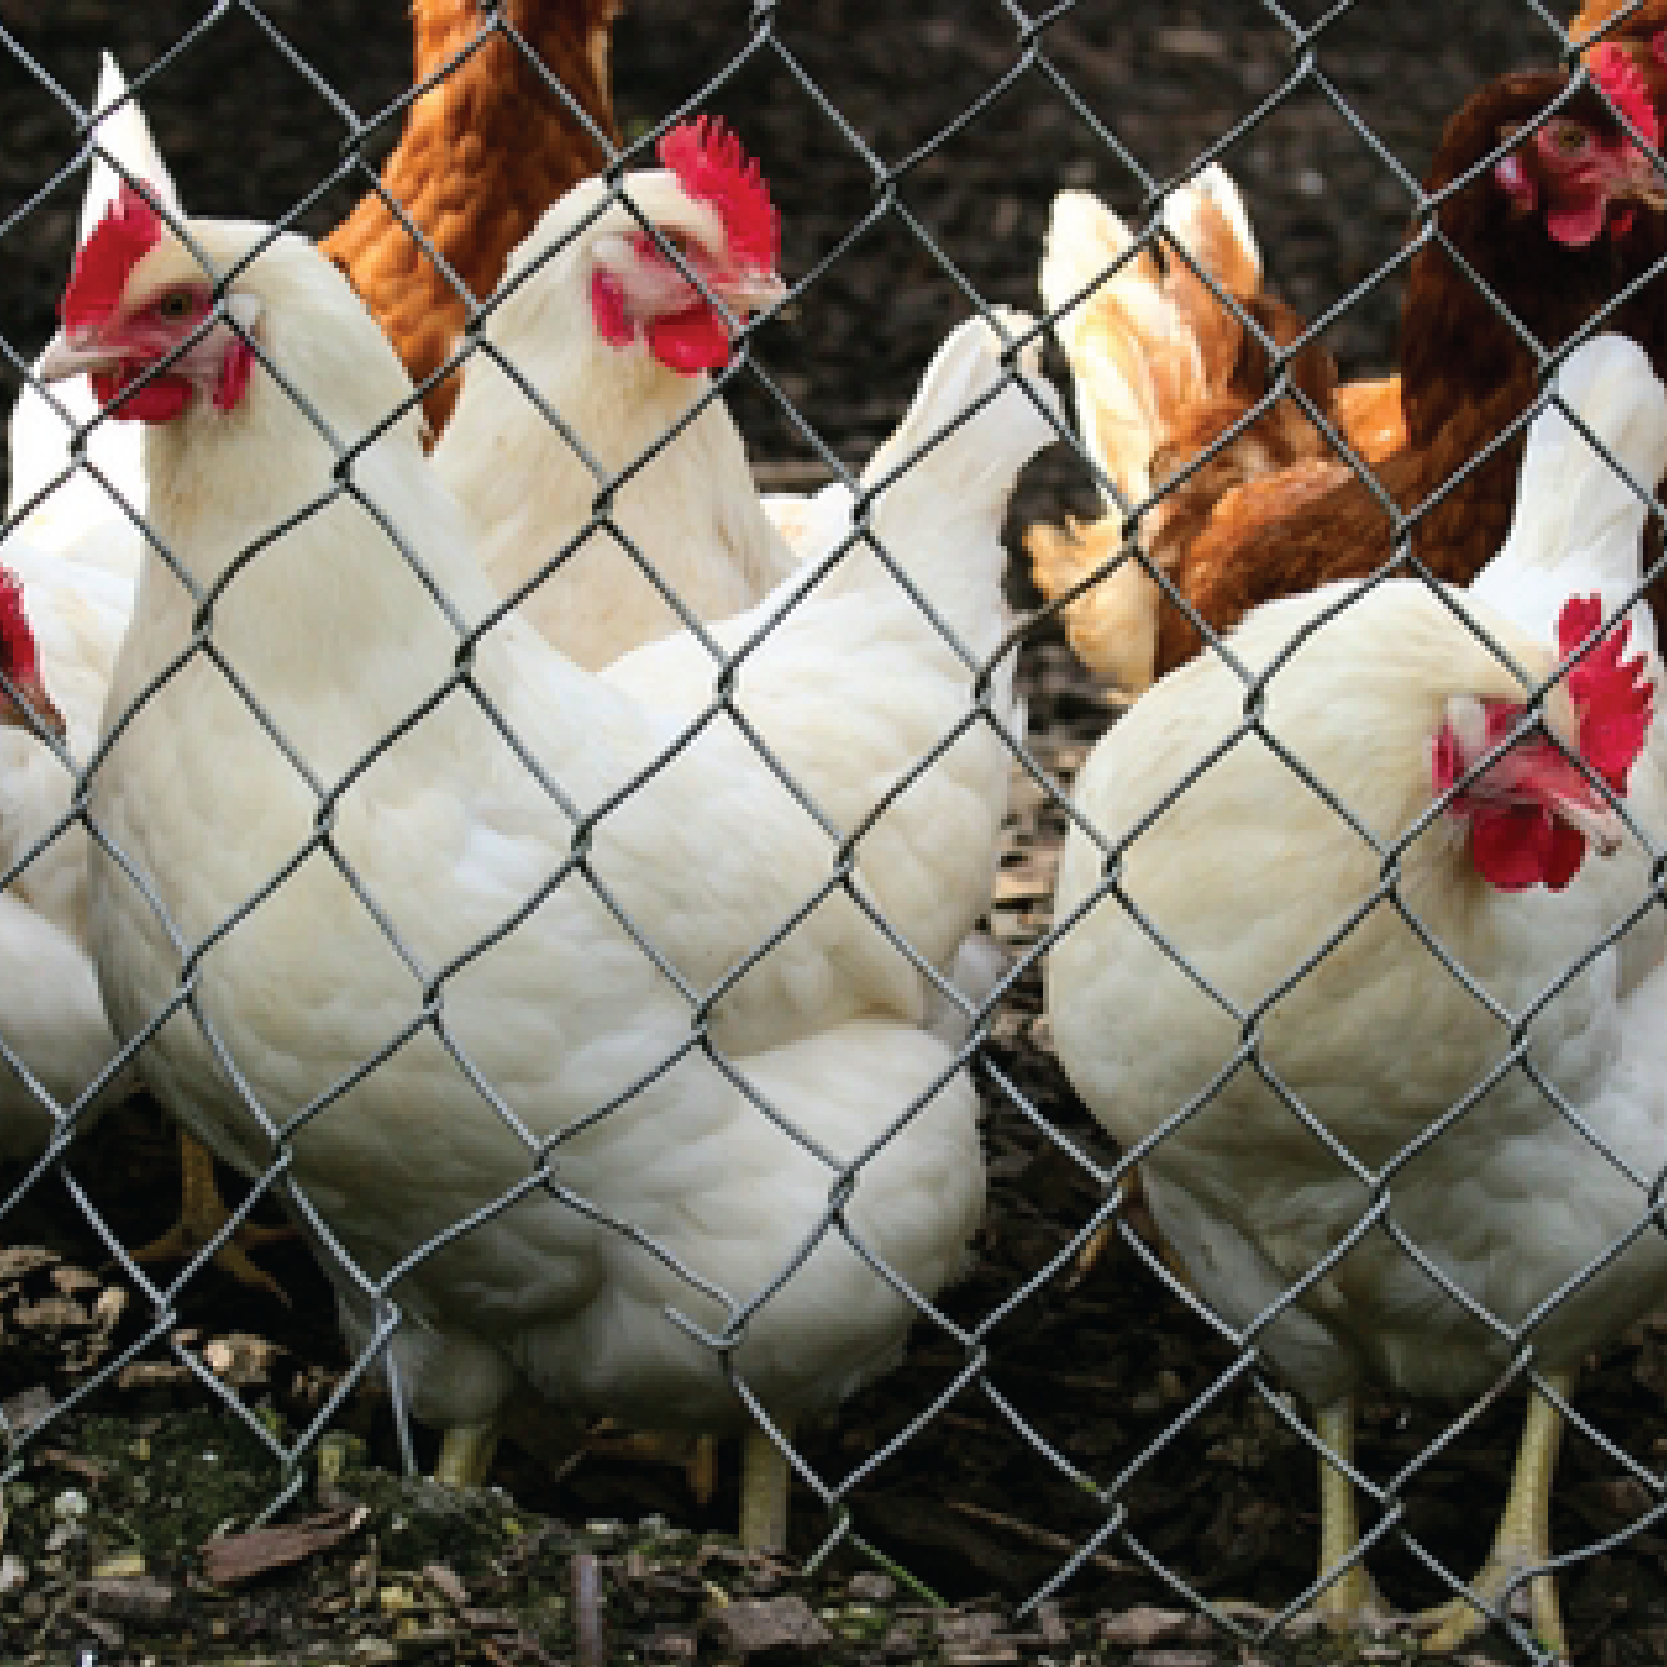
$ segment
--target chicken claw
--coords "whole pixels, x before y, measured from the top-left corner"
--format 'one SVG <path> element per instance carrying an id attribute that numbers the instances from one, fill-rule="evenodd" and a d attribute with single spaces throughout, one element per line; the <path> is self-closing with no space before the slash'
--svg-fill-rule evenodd
<path id="1" fill-rule="evenodd" d="M 231 1214 L 220 1195 L 214 1174 L 212 1153 L 182 1127 L 179 1132 L 181 1176 L 181 1206 L 178 1218 L 165 1234 L 132 1252 L 136 1261 L 190 1260 L 219 1232 Z M 211 1257 L 214 1264 L 247 1288 L 264 1290 L 288 1307 L 292 1302 L 280 1284 L 253 1261 L 247 1250 L 258 1245 L 295 1238 L 293 1226 L 266 1226 L 243 1222 Z"/>
<path id="2" fill-rule="evenodd" d="M 1423 1641 L 1425 1650 L 1454 1651 L 1488 1626 L 1493 1611 L 1526 1595 L 1530 1624 L 1541 1645 L 1562 1662 L 1570 1659 L 1553 1576 L 1546 1572 L 1522 1581 L 1523 1569 L 1550 1564 L 1550 1496 L 1564 1419 L 1556 1404 L 1531 1388 L 1524 1428 L 1505 1509 L 1485 1565 L 1468 1586 L 1476 1601 L 1460 1595 L 1419 1617 L 1420 1625 L 1436 1629 Z M 1572 1388 L 1572 1373 L 1546 1373 L 1546 1383 L 1565 1400 Z"/>

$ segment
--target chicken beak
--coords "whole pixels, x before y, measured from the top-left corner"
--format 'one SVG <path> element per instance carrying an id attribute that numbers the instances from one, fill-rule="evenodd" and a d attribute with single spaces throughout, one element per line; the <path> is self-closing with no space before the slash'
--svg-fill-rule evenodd
<path id="1" fill-rule="evenodd" d="M 1575 764 L 1571 763 L 1554 744 L 1545 741 L 1520 743 L 1492 766 L 1482 778 L 1494 792 L 1502 791 L 1519 802 L 1533 803 L 1585 836 L 1599 856 L 1610 857 L 1620 850 L 1626 838 L 1626 824 Z"/>
<path id="2" fill-rule="evenodd" d="M 24 728 L 38 734 L 42 731 L 61 742 L 68 731 L 65 720 L 48 695 L 37 672 L 24 678 L 8 680 L 10 687 L 0 687 L 0 724 Z"/>
<path id="3" fill-rule="evenodd" d="M 738 316 L 745 317 L 781 303 L 789 294 L 788 285 L 773 271 L 745 271 L 710 285 L 713 292 Z"/>
<path id="4" fill-rule="evenodd" d="M 1608 857 L 1615 855 L 1624 843 L 1625 826 L 1618 814 L 1592 796 L 1581 800 L 1569 794 L 1553 799 L 1554 814 L 1586 837 L 1598 855 Z"/>
<path id="5" fill-rule="evenodd" d="M 1631 151 L 1631 164 L 1615 195 L 1638 203 L 1655 212 L 1667 211 L 1667 178 L 1663 172 L 1663 161 L 1660 153 L 1632 146 Z"/>
<path id="6" fill-rule="evenodd" d="M 66 380 L 80 374 L 116 369 L 120 358 L 107 347 L 94 341 L 87 332 L 74 339 L 65 332 L 59 332 L 48 345 L 35 367 L 35 373 L 43 382 L 50 383 Z"/>

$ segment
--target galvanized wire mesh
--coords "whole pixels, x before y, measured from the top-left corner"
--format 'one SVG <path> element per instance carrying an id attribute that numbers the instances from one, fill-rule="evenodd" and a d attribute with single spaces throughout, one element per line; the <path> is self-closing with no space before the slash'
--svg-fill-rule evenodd
<path id="1" fill-rule="evenodd" d="M 148 559 L 164 564 L 192 595 L 192 636 L 133 711 L 193 660 L 207 660 L 236 692 L 317 806 L 311 832 L 261 886 L 208 932 L 193 934 L 174 919 L 145 870 L 111 840 L 88 811 L 91 781 L 134 713 L 112 714 L 107 738 L 88 759 L 70 760 L 73 787 L 63 816 L 4 877 L 11 883 L 56 839 L 79 824 L 124 868 L 166 932 L 180 964 L 174 994 L 73 1103 L 55 1104 L 40 1088 L 53 1132 L 1 1203 L 0 1221 L 55 1172 L 150 1310 L 141 1336 L 12 1443 L 0 1485 L 18 1474 L 32 1449 L 138 1355 L 161 1344 L 269 1450 L 282 1476 L 269 1509 L 278 1510 L 301 1488 L 309 1456 L 345 1399 L 384 1365 L 387 1346 L 403 1324 L 400 1281 L 456 1241 L 534 1195 L 631 1239 L 721 1309 L 717 1327 L 668 1310 L 667 1327 L 678 1327 L 717 1355 L 737 1394 L 786 1454 L 827 1515 L 818 1559 L 844 1541 L 884 1540 L 850 1503 L 871 1477 L 956 1403 L 977 1400 L 1040 1464 L 1092 1498 L 1099 1515 L 1025 1607 L 1066 1589 L 1094 1558 L 1112 1548 L 1247 1642 L 1264 1641 L 1313 1601 L 1341 1566 L 1291 1594 L 1281 1609 L 1254 1622 L 1211 1603 L 1199 1568 L 1153 1547 L 1129 1502 L 1131 1489 L 1205 1413 L 1246 1382 L 1278 1422 L 1343 1471 L 1373 1508 L 1355 1561 L 1387 1540 L 1462 1593 L 1465 1573 L 1435 1555 L 1408 1526 L 1406 1497 L 1427 1467 L 1462 1440 L 1488 1399 L 1529 1383 L 1646 1493 L 1650 1506 L 1625 1531 L 1641 1535 L 1667 1510 L 1667 1484 L 1615 1436 L 1580 1416 L 1535 1358 L 1534 1332 L 1544 1315 L 1639 1237 L 1663 1228 L 1660 1174 L 1634 1176 L 1644 1201 L 1630 1237 L 1546 1298 L 1520 1326 L 1491 1316 L 1398 1226 L 1391 1211 L 1397 1174 L 1509 1071 L 1534 1072 L 1528 1044 L 1536 1011 L 1495 1014 L 1511 1039 L 1493 1072 L 1389 1162 L 1372 1169 L 1284 1085 L 1259 1053 L 1260 1023 L 1374 909 L 1392 908 L 1430 952 L 1430 978 L 1456 980 L 1477 1001 L 1492 1000 L 1399 893 L 1400 857 L 1442 810 L 1437 804 L 1390 843 L 1377 838 L 1265 722 L 1265 687 L 1278 665 L 1255 675 L 1233 661 L 1246 685 L 1244 723 L 1220 750 L 1252 741 L 1268 747 L 1370 845 L 1381 866 L 1379 883 L 1301 964 L 1247 1009 L 1212 989 L 1194 968 L 1187 971 L 1239 1025 L 1243 1041 L 1196 1100 L 1174 1108 L 1145 1146 L 1099 1162 L 1075 1130 L 1061 1125 L 984 1047 L 1005 1007 L 1051 947 L 1104 896 L 1140 914 L 1117 872 L 1127 845 L 1150 829 L 1164 805 L 1153 805 L 1128 829 L 1089 826 L 1036 746 L 1005 718 L 998 689 L 1065 600 L 983 658 L 958 640 L 872 530 L 873 500 L 886 482 L 863 485 L 851 468 L 843 436 L 828 434 L 757 351 L 755 326 L 711 389 L 647 454 L 619 473 L 609 472 L 554 402 L 479 334 L 494 302 L 469 296 L 469 324 L 452 358 L 429 383 L 485 352 L 591 469 L 595 514 L 551 555 L 528 589 L 561 567 L 588 539 L 610 539 L 711 657 L 711 699 L 681 723 L 657 755 L 598 803 L 579 803 L 552 778 L 474 673 L 480 643 L 522 598 L 469 622 L 438 586 L 383 507 L 356 484 L 354 465 L 383 432 L 338 437 L 256 339 L 246 337 L 266 372 L 288 389 L 337 459 L 330 477 L 317 483 L 317 496 L 204 588 L 159 545 Z M 747 662 L 771 627 L 736 648 L 724 647 L 613 520 L 613 496 L 715 400 L 742 397 L 854 493 L 852 530 L 793 586 L 784 614 L 842 564 L 872 554 L 966 667 L 964 714 L 891 783 L 865 817 L 842 826 L 774 755 L 739 699 Z M 737 49 L 686 101 L 608 154 L 616 197 L 629 170 L 648 163 L 654 138 L 700 109 L 721 108 L 732 82 L 765 66 L 791 83 L 824 125 L 836 165 L 865 180 L 869 203 L 793 282 L 796 307 L 817 307 L 823 281 L 873 233 L 905 237 L 936 280 L 1006 341 L 1006 364 L 1026 340 L 1014 337 L 993 309 L 1000 302 L 1030 302 L 981 287 L 965 251 L 937 230 L 910 183 L 935 158 L 977 138 L 981 118 L 1003 99 L 1065 107 L 1091 136 L 1121 195 L 1139 199 L 1138 235 L 1127 260 L 1162 239 L 1158 210 L 1164 194 L 1236 148 L 1298 98 L 1324 101 L 1403 196 L 1415 234 L 1318 310 L 1306 340 L 1325 337 L 1402 275 L 1415 250 L 1442 238 L 1432 198 L 1322 62 L 1327 38 L 1351 6 L 1334 7 L 1305 25 L 1268 0 L 1255 21 L 1284 33 L 1287 73 L 1178 172 L 1152 170 L 1118 132 L 1118 113 L 1051 47 L 1050 29 L 1094 7 L 1064 5 L 1033 15 L 1012 4 L 989 5 L 974 23 L 992 58 L 982 92 L 901 155 L 878 148 L 842 110 L 841 89 L 808 69 L 787 25 L 792 7 L 759 3 L 737 24 Z M 338 501 L 354 499 L 398 546 L 456 637 L 451 674 L 334 781 L 317 774 L 215 641 L 215 611 L 235 577 L 289 530 Z M 1057 815 L 1073 820 L 1102 848 L 1105 881 L 1071 917 L 1054 919 L 983 1002 L 966 1000 L 858 883 L 864 840 L 888 810 L 969 731 L 996 734 Z M 917 1097 L 890 1110 L 882 1142 L 843 1159 L 751 1087 L 744 1059 L 732 1059 L 713 1037 L 713 1016 L 728 993 L 832 898 L 856 908 L 965 1017 L 952 1065 Z M 333 837 L 342 797 L 445 700 L 473 701 L 570 825 L 570 853 L 493 933 L 433 965 L 400 933 L 401 904 L 379 894 Z M 1151 1148 L 1197 1113 L 1229 1076 L 1246 1067 L 1254 1072 L 1369 1194 L 1353 1229 L 1274 1304 L 1243 1327 L 1231 1327 L 1199 1300 L 1132 1228 L 1120 1186 Z M 531 1130 L 447 1024 L 447 985 L 565 888 L 583 888 L 676 990 L 689 1010 L 687 1036 L 615 1096 L 557 1134 Z M 913 1287 L 854 1232 L 844 1212 L 875 1149 L 923 1111 L 947 1079 L 978 1062 L 992 1118 L 1018 1119 L 1105 1189 L 1107 1202 L 985 1313 L 967 1317 Z M 594 834 L 714 725 L 731 725 L 747 737 L 762 777 L 774 779 L 803 809 L 827 842 L 825 880 L 812 894 L 795 899 L 772 930 L 711 984 L 688 979 L 591 862 Z M 1380 1479 L 1327 1453 L 1270 1373 L 1257 1340 L 1368 1235 L 1381 1233 L 1510 1348 L 1510 1365 L 1489 1397 L 1459 1410 L 1400 1473 Z M 827 1169 L 827 1205 L 795 1226 L 797 1251 L 754 1290 L 728 1289 L 562 1178 L 562 1145 L 603 1124 L 685 1059 L 698 1057 L 744 1092 L 766 1118 Z M 247 1082 L 202 997 L 212 950 L 311 860 L 329 863 L 410 974 L 411 1006 L 405 1019 L 376 1049 L 298 1107 L 273 1108 Z M 1057 1300 L 1063 1277 L 1096 1229 L 1113 1225 L 1153 1277 L 1214 1333 L 1232 1363 L 1172 1415 L 1155 1439 L 1134 1443 L 1093 1474 L 1006 1388 L 1000 1371 L 1000 1328 L 1018 1311 Z M 459 1113 L 498 1121 L 524 1151 L 524 1167 L 501 1191 L 378 1273 L 358 1266 L 342 1243 L 337 1223 L 294 1181 L 294 1143 L 314 1121 L 352 1114 L 340 1103 L 416 1036 L 435 1039 L 454 1065 L 470 1102 Z M 784 1289 L 825 1236 L 838 1235 L 919 1312 L 917 1330 L 948 1339 L 959 1366 L 872 1454 L 836 1475 L 814 1465 L 732 1364 L 757 1310 Z M 261 1161 L 249 1166 L 250 1192 L 212 1246 L 163 1280 L 134 1259 L 75 1176 L 77 1145 L 86 1138 L 93 1100 L 165 1025 L 182 1019 L 199 1028 L 245 1112 Z M 262 1198 L 279 1198 L 299 1221 L 357 1316 L 352 1365 L 309 1425 L 286 1440 L 255 1416 L 176 1335 L 181 1302 L 211 1255 Z M 325 104 L 341 131 L 340 163 L 314 190 L 270 211 L 278 230 L 301 225 L 332 188 L 382 189 L 374 159 L 424 86 L 363 118 L 350 88 L 338 87 L 291 45 L 273 7 L 222 0 L 134 83 L 142 104 L 165 89 L 169 64 L 232 20 L 251 26 Z M 0 29 L 14 66 L 60 103 L 81 136 L 56 170 L 44 168 L 39 190 L 0 221 L 0 242 L 23 232 L 57 192 L 75 187 L 99 143 L 92 112 L 50 73 L 19 36 Z M 1268 397 L 1224 434 L 1194 468 L 1236 439 L 1276 400 L 1294 399 L 1342 455 L 1365 470 L 1324 414 L 1286 380 L 1300 343 L 1281 349 L 1263 337 L 1275 371 Z M 1656 859 L 1654 889 L 1543 996 L 1541 1006 L 1661 899 L 1661 852 L 1649 830 L 1632 828 Z M 1551 12 L 1524 0 L 1546 61 L 1573 61 L 1572 48 Z M 1409 544 L 1412 521 L 1380 490 L 1384 511 L 1395 522 L 1396 556 L 1389 571 L 1419 572 Z M 482 34 L 494 31 L 537 56 L 498 8 L 482 8 Z M 1507 1616 L 1508 1635 L 1531 1656 L 1544 1656 L 1535 1639 Z M 445 269 L 402 204 L 388 200 L 412 237 Z M 1098 487 L 1110 488 L 1078 443 L 1060 434 Z M 1526 338 L 1548 380 L 1562 358 Z M 1189 607 L 1165 574 L 1147 566 L 1173 606 Z M 5 343 L 21 375 L 36 343 Z M 1168 954 L 1185 965 L 1157 921 L 1141 921 Z M 409 1465 L 417 1463 L 412 1432 L 402 1417 L 399 1437 Z M 1176 797 L 1210 770 L 1207 757 L 1175 789 Z M 1542 1082 L 1558 1111 L 1579 1124 L 1578 1113 Z M 430 385 L 414 390 L 405 407 L 386 413 L 391 426 Z M 1590 1544 L 1569 1560 L 1599 1556 L 1607 1541 Z M 549 94 L 577 108 L 547 71 Z M 1207 271 L 1198 271 L 1225 305 L 1234 306 Z M 1148 505 L 1125 503 L 1132 529 Z M 1133 539 L 1119 561 L 1144 561 Z M 63 478 L 87 467 L 79 448 Z M 5 1058 L 15 1072 L 25 1063 L 8 1044 Z"/>

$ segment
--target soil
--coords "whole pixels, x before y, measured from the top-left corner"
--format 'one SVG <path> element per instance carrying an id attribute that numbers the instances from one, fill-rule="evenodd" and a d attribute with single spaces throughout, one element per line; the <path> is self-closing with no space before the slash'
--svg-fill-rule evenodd
<path id="1" fill-rule="evenodd" d="M 853 1533 L 801 1487 L 787 1561 L 734 1551 L 734 1463 L 703 1503 L 679 1467 L 631 1460 L 601 1441 L 558 1470 L 510 1445 L 494 1476 L 504 1490 L 458 1500 L 405 1480 L 386 1397 L 371 1384 L 334 1402 L 346 1365 L 326 1282 L 294 1244 L 260 1252 L 288 1302 L 204 1270 L 161 1292 L 145 1291 L 109 1259 L 163 1230 L 174 1207 L 174 1137 L 141 1100 L 73 1144 L 63 1174 L 45 1174 L 7 1208 L 21 1170 L 0 1177 L 0 1397 L 17 1430 L 56 1408 L 0 1469 L 0 1660 L 147 1661 L 1119 1661 L 1150 1667 L 1333 1656 L 1392 1663 L 1413 1649 L 1405 1631 L 1333 1642 L 1302 1620 L 1258 1646 L 1191 1614 L 1197 1598 L 1285 1609 L 1313 1578 L 1318 1504 L 1313 1457 L 1275 1386 L 1255 1383 L 1127 1229 L 1086 1272 L 1071 1253 L 1117 1156 L 1075 1099 L 1049 1051 L 1034 966 L 1006 997 L 980 1067 L 992 1196 L 974 1270 L 942 1302 L 950 1324 L 980 1332 L 980 1371 L 949 1333 L 921 1330 L 904 1365 L 798 1441 L 807 1467 L 849 1506 Z M 759 7 L 632 0 L 615 36 L 616 102 L 628 137 L 687 104 L 724 111 L 763 160 L 783 215 L 786 272 L 808 272 L 884 200 L 889 206 L 757 342 L 759 364 L 835 455 L 859 463 L 899 415 L 928 355 L 976 296 L 1028 307 L 1052 193 L 1090 184 L 1123 213 L 1212 146 L 1243 185 L 1275 284 L 1309 316 L 1340 308 L 1326 336 L 1351 375 L 1391 366 L 1399 295 L 1392 264 L 1442 121 L 1474 83 L 1501 69 L 1553 62 L 1557 44 L 1542 15 L 1517 0 L 1439 7 L 1115 0 L 1059 8 L 1023 50 L 1013 10 L 995 0 Z M 201 25 L 144 92 L 145 107 L 193 212 L 275 217 L 343 169 L 345 114 L 275 44 L 278 35 L 358 116 L 372 163 L 391 145 L 411 70 L 405 6 L 323 0 L 240 5 L 1 0 L 0 337 L 25 361 L 52 330 L 78 208 L 74 123 L 49 83 L 86 97 L 104 45 L 136 76 Z M 1667 1657 L 1667 1537 L 1657 1525 L 1667 1433 L 1667 1324 L 1645 1323 L 1588 1367 L 1558 1482 L 1553 1527 L 1575 1655 L 1606 1667 Z M 1381 1399 L 1364 1408 L 1358 1468 L 1405 1506 L 1371 1561 L 1394 1606 L 1412 1610 L 1447 1594 L 1403 1532 L 1456 1574 L 1479 1566 L 1506 1482 L 1521 1409 L 1520 1387 L 1419 1463 L 1464 1411 Z M 1046 624 L 1023 647 L 1034 755 L 1063 784 L 1113 715 Z M 1062 811 L 1018 775 L 991 925 L 1015 949 L 1045 929 Z M 817 479 L 816 452 L 762 384 L 744 377 L 730 402 L 771 482 Z M 1059 447 L 1026 473 L 1012 526 L 1093 508 L 1086 471 Z M 347 1443 L 340 1473 L 282 1472 L 275 1448 L 326 1426 Z M 321 234 L 364 188 L 351 168 L 298 222 Z M 302 1491 L 271 1514 L 289 1539 L 243 1541 L 287 1483 Z M 1496 1631 L 1476 1648 L 1512 1660 L 1520 1646 Z M 1015 561 L 1013 598 L 1033 602 Z"/>

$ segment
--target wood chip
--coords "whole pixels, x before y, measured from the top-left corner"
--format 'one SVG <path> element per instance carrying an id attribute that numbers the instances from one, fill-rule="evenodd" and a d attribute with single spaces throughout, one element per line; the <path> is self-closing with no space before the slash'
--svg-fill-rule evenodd
<path id="1" fill-rule="evenodd" d="M 32 1426 L 42 1421 L 52 1410 L 54 1403 L 53 1395 L 46 1387 L 37 1385 L 10 1397 L 0 1403 L 0 1414 L 14 1436 L 21 1436 Z"/>
<path id="2" fill-rule="evenodd" d="M 107 1464 L 60 1448 L 43 1448 L 39 1456 L 41 1461 L 69 1471 L 85 1480 L 95 1489 L 105 1478 L 109 1469 Z"/>
<path id="3" fill-rule="evenodd" d="M 127 1363 L 118 1375 L 118 1387 L 123 1390 L 154 1388 L 186 1383 L 191 1380 L 191 1372 L 187 1366 L 171 1360 L 143 1360 Z"/>
<path id="4" fill-rule="evenodd" d="M 577 1667 L 604 1667 L 605 1654 L 600 1609 L 600 1576 L 595 1553 L 581 1551 L 574 1554 L 570 1562 L 570 1589 Z"/>
<path id="5" fill-rule="evenodd" d="M 671 1629 L 663 1624 L 646 1643 L 645 1652 L 651 1659 L 671 1661 L 696 1661 L 698 1653 L 698 1641 L 692 1632 Z"/>
<path id="6" fill-rule="evenodd" d="M 1053 1600 L 1045 1600 L 1037 1605 L 1036 1614 L 1038 1629 L 1044 1646 L 1050 1650 L 1063 1648 L 1070 1643 L 1070 1631 L 1061 1616 L 1058 1604 Z"/>
<path id="7" fill-rule="evenodd" d="M 92 1614 L 149 1622 L 161 1621 L 173 1610 L 177 1589 L 170 1583 L 152 1576 L 142 1576 L 95 1578 L 76 1582 L 76 1600 L 79 1607 Z"/>
<path id="8" fill-rule="evenodd" d="M 58 1263 L 60 1259 L 56 1254 L 39 1246 L 15 1246 L 0 1247 L 0 1279 L 19 1279 L 43 1267 L 50 1267 Z"/>
<path id="9" fill-rule="evenodd" d="M 202 1356 L 205 1363 L 214 1374 L 235 1388 L 262 1387 L 270 1381 L 272 1365 L 283 1350 L 277 1345 L 256 1335 L 239 1332 L 213 1338 L 203 1346 Z"/>
<path id="10" fill-rule="evenodd" d="M 232 1585 L 271 1569 L 292 1564 L 334 1546 L 358 1529 L 371 1513 L 362 1505 L 317 1514 L 294 1523 L 257 1529 L 205 1542 L 199 1549 L 207 1577 L 214 1585 Z"/>
<path id="11" fill-rule="evenodd" d="M 53 1268 L 50 1275 L 51 1282 L 62 1293 L 72 1296 L 80 1292 L 100 1289 L 101 1281 L 89 1272 L 69 1265 L 58 1265 Z"/>
<path id="12" fill-rule="evenodd" d="M 442 1595 L 453 1607 L 461 1610 L 468 1605 L 469 1599 L 467 1588 L 455 1572 L 445 1565 L 430 1562 L 421 1569 L 422 1577 Z"/>
<path id="13" fill-rule="evenodd" d="M 1001 1618 L 995 1614 L 980 1612 L 966 1615 L 938 1615 L 933 1622 L 945 1667 L 998 1667 L 1020 1660 L 1017 1645 L 1000 1634 Z"/>
<path id="14" fill-rule="evenodd" d="M 459 1619 L 470 1628 L 483 1631 L 514 1631 L 519 1623 L 512 1611 L 462 1607 Z"/>
<path id="15" fill-rule="evenodd" d="M 790 1595 L 764 1600 L 737 1600 L 703 1619 L 702 1630 L 717 1641 L 719 1647 L 744 1658 L 767 1653 L 796 1654 L 824 1650 L 832 1641 L 832 1635 L 801 1597 Z"/>
<path id="16" fill-rule="evenodd" d="M 83 1628 L 108 1650 L 121 1651 L 125 1638 L 124 1629 L 117 1623 L 91 1614 L 79 1613 L 75 1618 L 78 1626 Z"/>
<path id="17" fill-rule="evenodd" d="M 1099 1635 L 1102 1643 L 1140 1649 L 1168 1640 L 1175 1640 L 1189 1636 L 1194 1618 L 1191 1612 L 1141 1605 L 1119 1614 L 1101 1617 Z"/>

